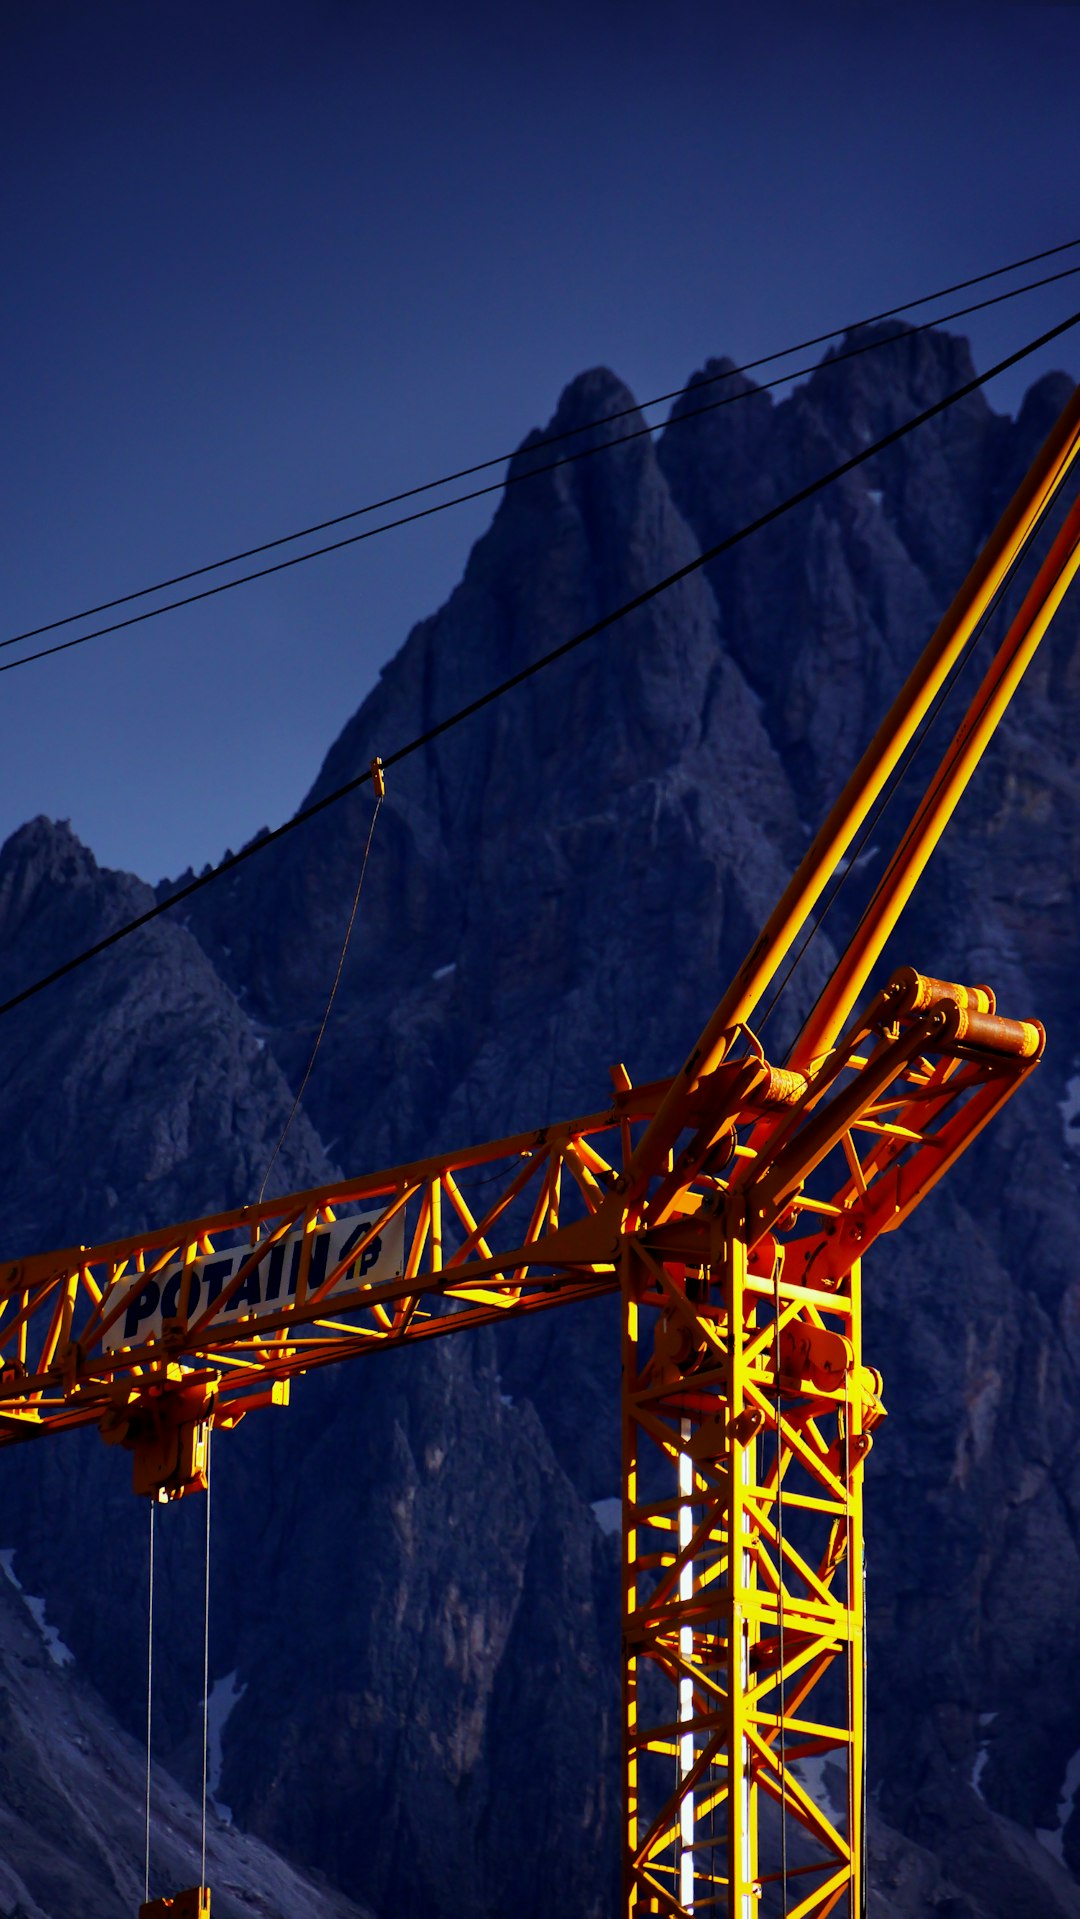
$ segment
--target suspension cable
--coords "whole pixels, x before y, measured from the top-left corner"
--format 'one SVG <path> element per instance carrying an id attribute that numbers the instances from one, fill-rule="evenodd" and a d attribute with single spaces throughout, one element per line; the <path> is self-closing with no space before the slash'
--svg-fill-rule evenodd
<path id="1" fill-rule="evenodd" d="M 147 1666 L 146 1751 L 144 1903 L 149 1903 L 151 1823 L 151 1754 L 154 1608 L 155 1510 L 155 1501 L 150 1501 L 149 1546 Z"/>
<path id="2" fill-rule="evenodd" d="M 857 1785 L 860 1797 L 861 1816 L 860 1821 L 861 1889 L 859 1919 L 867 1919 L 868 1911 L 869 1858 L 868 1837 L 868 1661 L 867 1642 L 868 1626 L 866 1601 L 867 1585 L 865 1540 L 863 1540 L 859 1567 L 855 1575 L 861 1583 L 862 1646 L 861 1653 L 862 1683 L 861 1724 L 862 1769 Z"/>
<path id="3" fill-rule="evenodd" d="M 376 803 L 372 814 L 356 887 L 331 989 L 307 1065 L 280 1136 L 267 1165 L 258 1194 L 257 1205 L 262 1202 L 270 1175 L 299 1108 L 312 1073 L 339 986 L 351 937 L 356 919 L 376 823 L 385 793 L 381 761 L 376 758 L 372 763 L 372 776 L 375 783 Z"/>
<path id="4" fill-rule="evenodd" d="M 865 1872 L 862 1858 L 857 1864 L 853 1843 L 856 1823 L 856 1798 L 860 1788 L 854 1765 L 855 1741 L 855 1704 L 856 1692 L 854 1663 L 856 1655 L 854 1636 L 849 1632 L 846 1666 L 847 1716 L 852 1738 L 847 1757 L 847 1812 L 850 1873 L 853 1877 L 858 1868 L 863 1883 L 860 1890 L 860 1902 L 865 1899 Z M 851 1427 L 852 1423 L 850 1373 L 844 1372 L 844 1425 L 846 1576 L 850 1615 L 858 1603 L 857 1581 L 858 1577 L 854 1554 L 851 1443 Z M 862 1762 L 865 1771 L 865 1719 L 860 1725 Z M 865 1673 L 862 1696 L 865 1702 Z M 861 1915 L 853 1913 L 853 1919 L 861 1919 Z"/>
<path id="5" fill-rule="evenodd" d="M 1080 309 L 1010 355 L 853 454 L 626 601 L 433 724 L 385 757 L 386 767 L 396 765 L 499 700 L 559 660 L 645 606 L 873 458 L 1078 324 Z M 256 837 L 238 852 L 226 855 L 217 865 L 170 891 L 166 897 L 0 1003 L 0 1018 L 248 860 L 259 855 L 373 779 L 371 770 L 361 772 L 302 808 L 280 825 Z"/>
<path id="6" fill-rule="evenodd" d="M 364 543 L 387 532 L 431 518 L 449 508 L 505 491 L 549 472 L 593 458 L 613 448 L 657 433 L 659 423 L 649 422 L 624 433 L 537 465 L 524 465 L 497 480 L 290 557 L 70 638 L 0 664 L 0 673 L 7 673 L 72 650 L 93 641 L 307 563 Z M 896 342 L 909 342 L 925 332 L 1028 291 L 1080 273 L 1075 266 L 1011 293 L 998 295 L 900 331 L 881 340 L 871 339 L 832 353 L 821 363 L 790 369 L 774 378 L 698 406 L 673 413 L 664 430 L 682 426 L 703 414 L 750 399 L 806 375 L 813 375 Z M 737 368 L 697 383 L 702 386 L 733 378 Z M 0 639 L 0 649 L 17 644 L 24 635 Z M 47 631 L 72 622 L 66 618 L 40 630 Z M 518 450 L 521 455 L 531 454 L 536 448 L 527 444 Z M 638 405 L 622 410 L 623 414 L 641 412 Z M 697 385 L 684 390 L 689 394 L 698 391 Z M 587 430 L 587 423 L 573 434 Z"/>
<path id="7" fill-rule="evenodd" d="M 575 427 L 538 436 L 531 441 L 530 452 L 542 449 L 666 403 L 684 398 L 688 393 L 746 373 L 843 336 L 862 330 L 884 320 L 1080 246 L 1080 237 L 1040 251 L 997 268 L 800 341 L 714 375 L 701 375 L 692 382 L 589 420 Z M 205 575 L 462 480 L 515 458 L 513 450 L 482 460 L 288 533 L 176 574 L 0 640 L 0 646 L 11 646 Z M 1073 266 L 949 315 L 939 316 L 925 325 L 935 327 L 989 305 L 995 305 L 1070 276 L 1080 270 Z"/>
<path id="8" fill-rule="evenodd" d="M 205 1545 L 203 1664 L 203 1716 L 200 1874 L 200 1889 L 206 1886 L 206 1856 L 209 1736 L 209 1696 L 210 1590 L 211 1506 L 211 1453 L 212 1423 L 208 1423 L 206 1437 Z"/>
<path id="9" fill-rule="evenodd" d="M 775 1365 L 776 1475 L 778 1605 L 778 1701 L 781 1843 L 781 1885 L 782 1919 L 788 1919 L 788 1879 L 786 1729 L 784 1554 L 783 1469 L 782 1444 L 782 1391 L 780 1381 L 780 1325 L 781 1313 L 780 1284 L 781 1252 L 778 1248 L 773 1263 Z"/>

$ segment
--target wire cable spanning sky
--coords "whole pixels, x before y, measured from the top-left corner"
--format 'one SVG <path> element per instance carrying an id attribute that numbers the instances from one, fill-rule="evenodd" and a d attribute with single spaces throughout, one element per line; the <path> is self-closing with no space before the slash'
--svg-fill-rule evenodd
<path id="1" fill-rule="evenodd" d="M 325 558 L 389 532 L 417 524 L 437 514 L 595 456 L 656 431 L 656 423 L 645 423 L 603 441 L 533 464 L 531 456 L 540 450 L 662 403 L 655 398 L 562 433 L 546 435 L 530 442 L 530 463 L 504 478 L 443 499 L 411 512 L 208 587 L 45 646 L 0 664 L 0 673 L 10 672 L 139 624 L 321 558 Z M 327 527 L 340 525 L 397 502 L 415 498 L 470 474 L 486 471 L 511 456 L 503 455 L 407 489 L 396 495 L 337 516 L 316 526 L 270 540 L 225 559 L 209 562 L 182 575 L 130 593 L 80 614 L 70 615 L 0 641 L 1 651 L 111 608 L 127 605 L 177 584 L 208 575 L 247 558 L 291 544 Z M 1079 264 L 891 334 L 850 345 L 829 354 L 827 370 L 866 354 L 875 354 L 894 344 L 900 347 L 922 332 L 1080 274 Z M 740 403 L 758 393 L 784 386 L 815 369 L 800 367 L 742 389 L 683 408 L 667 424 L 676 429 L 708 412 Z M 697 397 L 747 371 L 746 366 L 706 377 L 691 390 Z M 755 365 L 787 356 L 782 353 L 762 357 Z"/>
<path id="2" fill-rule="evenodd" d="M 178 887 L 148 910 L 113 929 L 108 935 L 65 960 L 48 974 L 37 977 L 0 1005 L 0 1018 L 120 943 L 145 926 L 249 860 L 261 856 L 311 820 L 379 777 L 378 790 L 381 805 L 383 768 L 392 768 L 503 698 L 547 668 L 603 634 L 642 607 L 912 433 L 962 399 L 1032 357 L 1042 347 L 1080 324 L 1078 311 L 1040 337 L 1025 343 L 1003 362 L 968 381 L 756 517 L 585 628 L 574 633 L 462 707 L 445 715 L 422 734 L 398 745 L 378 762 L 308 805 L 269 832 Z M 359 879 L 361 885 L 372 840 L 370 828 Z M 785 977 L 786 981 L 816 929 L 812 930 Z M 352 911 L 355 916 L 360 890 L 358 886 Z"/>
<path id="3" fill-rule="evenodd" d="M 1076 229 L 1070 80 L 1080 48 L 1080 8 L 954 0 L 900 10 L 872 4 L 762 5 L 744 19 L 693 0 L 665 10 L 599 0 L 595 8 L 398 7 L 333 0 L 161 0 L 152 8 L 107 0 L 92 9 L 46 0 L 0 14 L 0 134 L 9 297 L 0 318 L 8 392 L 4 421 L 6 634 L 264 539 L 267 531 L 331 517 L 349 500 L 402 490 L 420 474 L 470 464 L 550 418 L 561 387 L 584 367 L 606 362 L 640 394 L 679 386 L 712 355 L 747 361 L 766 348 L 1054 245 Z M 4 679 L 5 767 L 0 834 L 39 810 L 71 821 L 102 859 L 154 877 L 205 861 L 298 805 L 332 739 L 412 625 L 446 597 L 491 509 L 480 500 L 401 535 L 172 615 L 167 648 L 112 642 Z M 1007 306 L 968 321 L 979 366 L 997 360 L 1020 335 Z M 1024 303 L 1024 333 L 1050 324 L 1064 304 L 1051 286 Z M 1069 346 L 1032 368 L 1080 371 Z M 1019 376 L 993 403 L 1015 409 L 1025 384 Z"/>
<path id="4" fill-rule="evenodd" d="M 266 539 L 252 546 L 66 615 L 0 640 L 0 646 L 5 649 L 244 561 L 450 485 L 502 465 L 512 459 L 515 448 L 424 481 L 288 533 Z M 766 365 L 771 365 L 822 344 L 971 287 L 983 285 L 1037 262 L 1080 248 L 1080 238 L 1064 242 L 1023 259 L 999 265 L 954 286 L 924 294 L 857 321 L 848 322 L 790 346 L 763 354 L 748 363 L 721 372 L 701 375 L 693 390 L 698 395 Z M 877 351 L 891 339 L 908 339 L 912 332 L 924 331 L 1014 299 L 1080 273 L 1080 265 L 1072 265 L 943 314 L 938 314 L 870 344 L 862 344 L 829 355 L 830 366 L 869 351 Z M 572 428 L 531 439 L 530 454 L 580 437 L 589 430 L 612 424 L 687 396 L 689 389 L 684 385 Z M 772 381 L 755 382 L 754 391 L 766 390 L 802 376 L 808 369 L 789 370 Z M 440 503 L 429 510 L 435 512 L 494 489 L 481 489 Z M 550 471 L 556 461 L 531 469 L 529 473 Z M 243 583 L 268 575 L 269 568 L 246 577 Z M 303 557 L 315 557 L 338 549 L 332 546 Z M 566 463 L 584 457 L 579 452 L 565 455 Z M 690 413 L 680 411 L 675 424 L 703 409 Z M 119 630 L 123 622 L 99 630 L 103 633 Z M 411 516 L 389 523 L 392 528 L 407 523 Z M 604 447 L 622 442 L 614 439 L 604 442 Z M 716 405 L 729 404 L 721 397 Z M 744 398 L 742 391 L 733 398 Z"/>

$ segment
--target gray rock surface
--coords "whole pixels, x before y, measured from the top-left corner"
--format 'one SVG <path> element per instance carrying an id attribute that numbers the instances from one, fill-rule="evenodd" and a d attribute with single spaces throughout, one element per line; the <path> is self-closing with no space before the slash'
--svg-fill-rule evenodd
<path id="1" fill-rule="evenodd" d="M 1051 375 L 1011 421 L 977 396 L 393 771 L 335 1014 L 279 1179 L 289 1187 L 596 1106 L 618 1058 L 640 1079 L 677 1065 L 1065 397 Z M 254 1419 L 215 1448 L 213 1671 L 244 1689 L 225 1727 L 221 1793 L 244 1825 L 359 1900 L 408 1919 L 476 1919 L 493 1910 L 589 1919 L 614 1911 L 617 1579 L 612 1549 L 589 1508 L 617 1490 L 617 1344 L 610 1310 L 547 1314 L 538 1325 L 305 1382 L 288 1414 Z M 956 979 L 990 979 L 1006 1012 L 1043 1017 L 1052 1035 L 1046 1065 L 938 1197 L 868 1265 L 869 1357 L 884 1370 L 890 1416 L 869 1471 L 874 1902 L 879 1919 L 1019 1919 L 1080 1914 L 1080 1672 L 1077 1643 L 1080 1530 L 1076 1153 L 1080 1150 L 1080 813 L 1077 613 L 1067 606 L 898 937 L 893 956 Z M 122 949 L 0 1025 L 6 1252 L 85 1238 L 251 1196 L 305 1062 L 334 971 L 371 812 L 357 795 Z M 695 387 L 657 445 L 643 438 L 509 489 L 447 605 L 416 629 L 331 749 L 312 792 L 326 792 L 970 375 L 965 343 L 929 333 L 821 369 L 779 404 L 756 392 L 692 420 Z M 124 1462 L 77 1441 L 0 1460 L 0 1526 L 78 1660 L 133 1735 L 142 1705 L 125 1647 L 138 1642 L 145 1518 L 126 1494 Z M 66 829 L 36 821 L 0 853 L 0 974 L 7 992 L 145 900 L 139 883 L 100 871 Z M 186 1781 L 196 1773 L 201 1518 L 180 1508 L 162 1514 L 163 1754 Z M 774 1052 L 813 997 L 902 824 L 910 783 L 877 825 L 764 1034 Z M 598 369 L 568 387 L 551 427 L 558 432 L 633 403 L 615 376 Z"/>
<path id="2" fill-rule="evenodd" d="M 5 1196 L 5 1244 L 12 1255 L 116 1236 L 187 1213 L 197 1190 L 202 1212 L 252 1199 L 292 1103 L 292 1091 L 243 1010 L 182 924 L 167 917 L 144 929 L 115 952 L 24 1005 L 0 1033 L 0 1064 L 8 1121 L 0 1131 L 0 1178 Z M 0 993 L 5 997 L 153 904 L 152 890 L 130 876 L 102 871 L 66 825 L 37 819 L 11 837 L 0 853 Z M 279 1172 L 288 1189 L 328 1178 L 328 1159 L 303 1114 L 286 1142 Z"/>
<path id="3" fill-rule="evenodd" d="M 16 1569 L 5 1554 L 7 1576 L 0 1584 L 0 1914 L 6 1919 L 111 1919 L 135 1914 L 144 1892 L 145 1747 L 121 1733 L 112 1714 L 73 1669 L 70 1653 L 48 1623 L 38 1598 L 19 1592 Z M 213 1911 L 224 1919 L 369 1919 L 364 1910 L 329 1888 L 319 1887 L 254 1838 L 240 1833 L 211 1808 L 207 1831 L 207 1876 L 213 1887 Z M 152 1897 L 200 1883 L 200 1809 L 160 1766 L 152 1774 L 150 1879 Z"/>

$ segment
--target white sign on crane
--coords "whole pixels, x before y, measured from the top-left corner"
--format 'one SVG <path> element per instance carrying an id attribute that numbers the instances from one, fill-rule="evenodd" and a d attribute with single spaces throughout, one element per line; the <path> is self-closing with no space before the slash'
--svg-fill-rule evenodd
<path id="1" fill-rule="evenodd" d="M 229 1250 L 201 1255 L 186 1266 L 179 1260 L 153 1275 L 136 1275 L 122 1296 L 127 1306 L 102 1335 L 102 1349 L 112 1352 L 161 1334 L 164 1322 L 177 1316 L 184 1273 L 190 1275 L 186 1316 L 189 1324 L 216 1303 L 241 1267 L 251 1260 L 254 1249 L 249 1243 Z M 245 1315 L 272 1315 L 296 1297 L 304 1240 L 312 1242 L 306 1291 L 310 1295 L 372 1230 L 375 1219 L 351 1217 L 306 1232 L 301 1228 L 274 1244 L 220 1311 L 220 1320 L 227 1322 Z M 354 1290 L 360 1282 L 387 1282 L 402 1276 L 404 1256 L 404 1210 L 388 1221 L 351 1264 L 344 1268 L 326 1295 L 328 1303 L 335 1295 Z"/>

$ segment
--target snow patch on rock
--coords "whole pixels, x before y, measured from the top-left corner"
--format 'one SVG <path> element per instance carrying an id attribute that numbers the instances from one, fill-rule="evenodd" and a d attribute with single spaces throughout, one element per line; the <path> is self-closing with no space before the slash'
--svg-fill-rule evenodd
<path id="1" fill-rule="evenodd" d="M 246 1682 L 238 1684 L 237 1670 L 214 1681 L 207 1704 L 208 1771 L 207 1782 L 208 1793 L 218 1813 L 226 1823 L 231 1824 L 233 1817 L 231 1809 L 218 1798 L 223 1766 L 223 1735 L 230 1715 L 246 1691 Z"/>
<path id="2" fill-rule="evenodd" d="M 15 1549 L 0 1550 L 0 1567 L 8 1581 L 18 1592 L 33 1620 L 49 1656 L 54 1664 L 62 1668 L 74 1662 L 74 1654 L 62 1640 L 57 1629 L 47 1622 L 44 1600 L 26 1593 L 14 1570 Z"/>
<path id="3" fill-rule="evenodd" d="M 617 1535 L 620 1531 L 622 1518 L 622 1499 L 616 1496 L 605 1498 L 592 1502 L 592 1510 L 602 1532 L 607 1536 Z"/>
<path id="4" fill-rule="evenodd" d="M 814 1803 L 834 1826 L 839 1829 L 842 1817 L 841 1811 L 833 1802 L 827 1777 L 827 1767 L 832 1763 L 825 1755 L 817 1754 L 792 1761 L 792 1769 Z"/>
<path id="5" fill-rule="evenodd" d="M 980 1784 L 989 1756 L 989 1738 L 983 1738 L 978 1745 L 970 1779 L 971 1786 L 981 1799 L 985 1799 Z M 978 1723 L 981 1728 L 989 1729 L 998 1716 L 996 1712 L 985 1712 L 978 1715 Z"/>
<path id="6" fill-rule="evenodd" d="M 1057 1805 L 1057 1825 L 1052 1828 L 1037 1828 L 1035 1835 L 1041 1846 L 1064 1867 L 1063 1835 L 1075 1808 L 1077 1794 L 1080 1789 L 1080 1749 L 1073 1754 L 1067 1765 Z"/>

